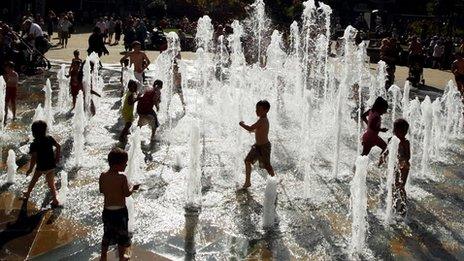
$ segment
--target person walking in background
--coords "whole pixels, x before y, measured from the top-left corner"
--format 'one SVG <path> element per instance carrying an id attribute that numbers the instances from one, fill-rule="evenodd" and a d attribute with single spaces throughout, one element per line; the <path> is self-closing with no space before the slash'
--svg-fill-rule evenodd
<path id="1" fill-rule="evenodd" d="M 115 36 L 115 40 L 114 45 L 118 45 L 121 37 L 122 31 L 122 21 L 119 19 L 118 18 L 115 22 L 115 30 L 114 28 Z"/>
<path id="2" fill-rule="evenodd" d="M 90 36 L 88 42 L 89 46 L 87 50 L 89 56 L 92 52 L 93 52 L 97 53 L 100 58 L 103 54 L 109 55 L 109 52 L 105 46 L 103 39 L 103 37 L 101 34 L 100 28 L 96 26 L 93 31 L 93 32 Z"/>
<path id="3" fill-rule="evenodd" d="M 113 36 L 115 32 L 115 22 L 112 16 L 110 16 L 108 20 L 107 26 L 108 28 L 108 39 L 107 43 L 110 45 L 111 45 Z"/>
<path id="4" fill-rule="evenodd" d="M 58 24 L 58 28 L 60 28 L 60 43 L 62 48 L 66 48 L 67 46 L 69 36 L 70 32 L 70 29 L 72 25 L 68 19 L 69 18 L 65 15 L 60 20 Z"/>

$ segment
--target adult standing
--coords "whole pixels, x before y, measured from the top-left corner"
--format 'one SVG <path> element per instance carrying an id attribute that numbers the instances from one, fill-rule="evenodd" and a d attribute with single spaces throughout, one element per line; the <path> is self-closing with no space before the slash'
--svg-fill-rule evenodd
<path id="1" fill-rule="evenodd" d="M 93 31 L 88 40 L 89 46 L 87 50 L 89 56 L 92 52 L 93 52 L 97 53 L 100 58 L 103 54 L 109 54 L 109 51 L 106 49 L 102 34 L 101 33 L 100 28 L 96 26 Z"/>
<path id="2" fill-rule="evenodd" d="M 68 40 L 70 33 L 70 29 L 72 25 L 67 16 L 66 15 L 61 18 L 58 26 L 60 29 L 60 43 L 63 49 L 67 47 Z"/>
<path id="3" fill-rule="evenodd" d="M 56 18 L 56 16 L 53 10 L 49 10 L 48 16 L 46 21 L 48 37 L 48 40 L 51 41 L 54 29 L 54 25 Z"/>
<path id="4" fill-rule="evenodd" d="M 115 32 L 115 22 L 112 16 L 110 16 L 107 23 L 108 31 L 108 44 L 111 45 L 113 36 Z"/>
<path id="5" fill-rule="evenodd" d="M 121 37 L 122 31 L 122 21 L 119 19 L 118 18 L 115 22 L 115 41 L 114 45 L 118 45 Z"/>
<path id="6" fill-rule="evenodd" d="M 381 45 L 380 50 L 380 59 L 386 63 L 387 78 L 386 81 L 385 88 L 388 89 L 394 82 L 395 78 L 396 64 L 397 56 L 396 39 L 390 38 L 384 38 Z"/>

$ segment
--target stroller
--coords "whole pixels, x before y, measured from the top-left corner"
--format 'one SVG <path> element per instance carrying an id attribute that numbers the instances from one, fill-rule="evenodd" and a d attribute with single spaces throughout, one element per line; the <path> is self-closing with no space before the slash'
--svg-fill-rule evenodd
<path id="1" fill-rule="evenodd" d="M 39 73 L 44 70 L 50 70 L 51 66 L 50 62 L 44 55 L 50 47 L 50 45 L 48 41 L 44 39 L 41 45 L 41 50 L 39 50 L 34 46 L 30 44 L 16 33 L 13 31 L 15 37 L 17 41 L 16 49 L 16 53 L 17 59 L 15 59 L 17 64 L 17 69 L 27 75 L 31 75 Z"/>
<path id="2" fill-rule="evenodd" d="M 422 55 L 416 55 L 414 56 L 410 55 L 409 60 L 409 72 L 407 80 L 415 87 L 419 87 L 419 85 L 425 86 L 425 80 L 423 76 L 424 64 L 424 56 Z"/>

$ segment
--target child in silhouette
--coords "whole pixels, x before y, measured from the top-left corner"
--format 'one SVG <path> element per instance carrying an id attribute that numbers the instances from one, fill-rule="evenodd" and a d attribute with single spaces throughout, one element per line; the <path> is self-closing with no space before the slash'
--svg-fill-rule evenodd
<path id="1" fill-rule="evenodd" d="M 411 156 L 410 149 L 410 143 L 406 138 L 407 132 L 408 134 L 409 125 L 407 121 L 403 119 L 397 119 L 394 123 L 393 133 L 400 141 L 398 149 L 398 164 L 396 168 L 395 175 L 394 196 L 393 194 L 394 205 L 397 213 L 404 217 L 406 214 L 406 195 L 405 186 L 408 176 L 410 168 L 410 163 L 409 161 Z"/>
<path id="2" fill-rule="evenodd" d="M 8 112 L 8 108 L 10 108 L 13 114 L 13 122 L 16 118 L 16 109 L 17 91 L 19 83 L 19 77 L 17 73 L 14 69 L 14 63 L 10 61 L 7 61 L 4 66 L 5 72 L 3 76 L 6 83 L 5 98 L 5 106 L 4 125 L 6 125 Z"/>
<path id="3" fill-rule="evenodd" d="M 257 122 L 250 126 L 246 125 L 242 120 L 239 124 L 241 127 L 250 132 L 255 132 L 255 143 L 252 147 L 245 159 L 246 175 L 246 180 L 243 186 L 244 190 L 245 189 L 251 186 L 251 180 L 250 180 L 252 164 L 254 164 L 258 159 L 260 167 L 266 169 L 270 176 L 274 176 L 275 174 L 270 162 L 271 144 L 268 139 L 269 127 L 269 122 L 267 118 L 267 113 L 269 112 L 270 106 L 269 102 L 265 100 L 260 100 L 256 105 L 256 113 L 259 118 Z"/>
<path id="4" fill-rule="evenodd" d="M 130 80 L 128 84 L 128 89 L 125 94 L 123 100 L 122 109 L 121 111 L 123 119 L 125 123 L 125 126 L 121 133 L 119 140 L 122 142 L 126 140 L 129 133 L 129 130 L 134 120 L 134 106 L 135 102 L 139 99 L 136 97 L 137 93 L 137 89 L 138 85 L 136 81 L 132 80 Z"/>
<path id="5" fill-rule="evenodd" d="M 367 125 L 367 129 L 362 136 L 362 140 L 363 150 L 361 155 L 365 156 L 369 154 L 371 150 L 374 146 L 381 148 L 383 154 L 386 149 L 387 145 L 383 139 L 378 136 L 379 132 L 385 132 L 388 130 L 385 128 L 381 128 L 381 116 L 386 113 L 388 108 L 388 104 L 386 100 L 379 96 L 374 103 L 371 109 L 367 111 L 362 115 L 362 119 Z"/>
<path id="6" fill-rule="evenodd" d="M 27 190 L 24 194 L 24 200 L 28 199 L 32 190 L 40 177 L 40 176 L 45 175 L 46 181 L 52 195 L 52 200 L 51 207 L 58 207 L 59 203 L 57 198 L 57 194 L 54 181 L 54 170 L 60 158 L 61 148 L 60 146 L 53 137 L 47 135 L 47 124 L 43 121 L 37 121 L 32 124 L 32 132 L 34 139 L 30 146 L 31 161 L 30 162 L 29 168 L 26 173 L 28 176 L 36 166 L 35 171 Z M 52 151 L 55 146 L 56 152 Z"/>
<path id="7" fill-rule="evenodd" d="M 73 54 L 74 54 L 71 65 L 69 69 L 70 85 L 70 92 L 72 97 L 73 107 L 72 105 L 72 110 L 73 110 L 75 106 L 78 93 L 81 91 L 84 93 L 82 83 L 82 79 L 79 74 L 81 73 L 82 60 L 79 57 L 79 51 L 75 50 Z"/>
<path id="8" fill-rule="evenodd" d="M 101 245 L 101 260 L 107 260 L 107 252 L 110 245 L 118 244 L 119 260 L 128 260 L 129 256 L 126 252 L 131 245 L 131 241 L 128 229 L 128 212 L 125 199 L 131 195 L 134 191 L 138 190 L 139 185 L 130 186 L 125 175 L 119 173 L 124 171 L 127 165 L 128 157 L 127 153 L 123 150 L 119 148 L 113 148 L 108 156 L 109 170 L 106 172 L 101 174 L 99 180 L 99 190 L 104 196 L 104 209 L 102 214 L 102 218 L 104 227 L 104 232 Z"/>

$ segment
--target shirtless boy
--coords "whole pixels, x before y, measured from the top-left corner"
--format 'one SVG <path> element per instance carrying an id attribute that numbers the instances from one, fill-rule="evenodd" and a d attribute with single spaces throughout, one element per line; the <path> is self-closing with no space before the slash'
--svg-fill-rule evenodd
<path id="1" fill-rule="evenodd" d="M 266 169 L 270 176 L 274 176 L 275 174 L 270 162 L 271 144 L 268 139 L 269 127 L 269 122 L 267 118 L 267 113 L 269 112 L 270 106 L 269 102 L 265 100 L 260 100 L 256 105 L 256 113 L 259 118 L 257 122 L 250 126 L 247 125 L 242 121 L 239 123 L 241 127 L 250 132 L 255 132 L 255 143 L 252 147 L 245 159 L 246 175 L 246 180 L 243 188 L 247 188 L 251 186 L 251 179 L 250 181 L 252 163 L 253 165 L 258 159 L 260 168 Z"/>
<path id="2" fill-rule="evenodd" d="M 16 100 L 17 96 L 18 82 L 19 80 L 18 75 L 14 69 L 14 63 L 10 61 L 5 64 L 5 70 L 4 79 L 6 83 L 5 102 L 5 107 L 4 124 L 6 125 L 7 118 L 8 112 L 8 107 L 10 108 L 13 114 L 13 120 L 17 119 L 16 118 Z"/>
<path id="3" fill-rule="evenodd" d="M 455 76 L 455 78 L 458 89 L 461 93 L 464 97 L 464 53 L 457 53 L 456 56 L 456 60 L 453 62 L 452 67 L 452 71 Z"/>
<path id="4" fill-rule="evenodd" d="M 130 66 L 134 65 L 134 71 L 135 77 L 142 85 L 143 81 L 143 74 L 145 69 L 149 66 L 150 62 L 150 61 L 147 56 L 142 50 L 141 52 L 141 43 L 135 40 L 132 44 L 133 51 L 129 52 L 122 57 L 120 61 L 121 65 L 123 66 L 124 61 L 128 58 L 130 59 Z"/>

